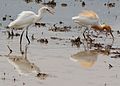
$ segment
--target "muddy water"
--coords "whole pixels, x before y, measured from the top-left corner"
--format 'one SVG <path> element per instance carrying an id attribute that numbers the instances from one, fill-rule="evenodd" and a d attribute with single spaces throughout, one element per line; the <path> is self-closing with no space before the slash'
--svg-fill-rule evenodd
<path id="1" fill-rule="evenodd" d="M 78 25 L 73 23 L 71 19 L 72 16 L 78 15 L 78 14 L 81 10 L 85 10 L 88 9 L 96 11 L 100 18 L 101 23 L 104 23 L 109 24 L 113 27 L 115 39 L 114 43 L 112 47 L 117 48 L 119 48 L 120 44 L 119 43 L 120 41 L 119 36 L 116 31 L 120 29 L 119 28 L 120 16 L 119 17 L 120 11 L 119 12 L 120 6 L 120 1 L 118 0 L 112 1 L 114 0 L 109 0 L 110 2 L 115 3 L 115 7 L 110 7 L 103 5 L 109 1 L 107 0 L 85 0 L 85 5 L 86 6 L 82 7 L 82 2 L 79 1 L 81 0 L 56 0 L 56 6 L 54 7 L 55 13 L 56 14 L 52 15 L 46 14 L 42 20 L 40 21 L 43 22 L 48 23 L 50 24 L 45 26 L 47 27 L 39 27 L 31 26 L 29 29 L 29 37 L 30 39 L 33 33 L 35 37 L 35 38 L 40 39 L 40 38 L 44 38 L 48 39 L 48 44 L 41 43 L 36 41 L 37 40 L 32 41 L 31 39 L 31 43 L 28 47 L 27 60 L 28 61 L 24 60 L 22 62 L 17 59 L 12 59 L 15 60 L 12 64 L 9 61 L 10 58 L 17 58 L 21 57 L 21 55 L 19 49 L 19 36 L 12 39 L 8 39 L 7 36 L 8 37 L 6 30 L 4 27 L 8 25 L 11 21 L 11 19 L 15 19 L 20 12 L 24 10 L 29 10 L 33 11 L 37 13 L 37 10 L 42 6 L 41 3 L 36 3 L 35 0 L 28 0 L 32 2 L 27 3 L 23 0 L 0 0 L 0 22 L 3 26 L 0 26 L 0 77 L 0 86 L 15 86 L 13 85 L 20 86 L 24 85 L 29 86 L 34 86 L 32 85 L 40 86 L 38 85 L 47 86 L 71 86 L 76 85 L 76 86 L 80 85 L 85 86 L 119 86 L 120 84 L 120 72 L 119 74 L 120 68 L 120 59 L 111 58 L 112 54 L 108 55 L 103 54 L 105 53 L 100 53 L 91 51 L 85 52 L 84 50 L 84 46 L 82 45 L 78 48 L 75 46 L 70 46 L 72 45 L 70 39 L 73 39 L 79 36 L 82 37 L 82 30 L 81 32 L 79 28 L 75 28 L 76 25 L 78 27 Z M 58 24 L 58 26 L 66 25 L 71 27 L 70 31 L 66 32 L 57 32 L 49 31 L 53 24 L 58 23 L 61 21 L 65 23 L 61 25 Z M 33 65 L 30 70 L 31 63 L 32 65 L 33 63 L 38 70 L 39 67 L 40 73 L 44 73 L 49 75 L 44 79 L 37 77 L 37 73 L 33 73 L 34 69 L 35 70 Z M 110 37 L 109 39 L 109 36 L 107 40 L 103 39 L 105 38 L 99 39 L 96 38 L 96 42 L 101 43 L 105 43 L 103 44 L 107 45 L 112 43 Z M 22 70 L 23 68 L 27 70 L 26 73 L 29 71 L 30 74 L 25 75 L 27 74 L 20 75 L 18 71 Z M 13 51 L 13 52 L 10 56 L 6 56 L 9 52 L 7 46 L 8 44 Z M 25 48 L 26 42 L 25 36 L 24 35 L 23 42 L 23 48 Z M 55 37 L 63 39 L 63 40 L 56 39 L 56 40 L 51 39 L 51 37 Z M 7 15 L 6 20 L 3 21 L 3 16 L 4 18 L 6 14 Z M 22 63 L 23 65 L 16 64 L 17 60 L 19 62 L 17 63 Z M 63 3 L 67 4 L 67 6 L 62 6 Z M 21 31 L 15 31 L 13 32 L 21 33 Z M 49 1 L 45 0 L 45 3 Z M 113 52 L 113 50 L 110 51 Z"/>

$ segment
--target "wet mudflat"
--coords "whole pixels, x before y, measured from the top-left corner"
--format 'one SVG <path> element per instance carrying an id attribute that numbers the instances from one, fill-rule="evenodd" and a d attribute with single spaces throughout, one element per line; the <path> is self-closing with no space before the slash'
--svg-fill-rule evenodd
<path id="1" fill-rule="evenodd" d="M 80 85 L 85 86 L 120 86 L 120 72 L 119 74 L 120 68 L 120 32 L 119 28 L 120 16 L 119 17 L 120 11 L 120 0 L 83 0 L 85 1 L 79 0 L 55 0 L 55 2 L 50 2 L 47 0 L 7 0 L 0 0 L 0 86 L 34 86 L 32 85 L 41 86 L 67 86 L 67 85 L 71 86 L 76 85 L 76 86 Z M 29 27 L 29 36 L 31 43 L 26 46 L 27 42 L 24 34 L 23 37 L 23 50 L 27 52 L 22 55 L 19 49 L 19 40 L 22 30 L 13 30 L 13 33 L 10 29 L 6 28 L 8 24 L 12 21 L 16 19 L 17 15 L 18 14 L 23 11 L 28 10 L 32 11 L 36 13 L 39 8 L 44 5 L 52 6 L 55 11 L 55 15 L 45 15 L 43 19 L 39 22 Z M 99 15 L 101 23 L 109 24 L 112 28 L 114 37 L 114 42 L 110 35 L 107 36 L 103 33 L 96 37 L 96 33 L 89 36 L 86 36 L 88 40 L 85 40 L 82 34 L 84 30 L 79 25 L 74 23 L 71 18 L 76 15 L 83 10 L 93 10 Z M 11 54 L 9 49 L 13 52 Z"/>

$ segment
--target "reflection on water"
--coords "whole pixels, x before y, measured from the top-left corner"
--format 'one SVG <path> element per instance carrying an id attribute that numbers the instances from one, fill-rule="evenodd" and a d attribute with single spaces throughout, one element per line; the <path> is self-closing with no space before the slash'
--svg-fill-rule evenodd
<path id="1" fill-rule="evenodd" d="M 38 66 L 31 62 L 27 59 L 27 50 L 28 46 L 27 48 L 28 45 L 26 45 L 25 48 L 25 53 L 22 55 L 11 55 L 12 53 L 12 51 L 8 45 L 8 48 L 10 52 L 8 55 L 0 55 L 3 56 L 7 57 L 9 63 L 13 65 L 17 72 L 21 75 L 26 75 L 35 74 L 38 79 L 43 79 L 41 80 L 45 79 L 47 79 L 45 78 L 49 75 L 45 73 L 41 73 L 41 72 Z"/>
<path id="2" fill-rule="evenodd" d="M 76 62 L 79 62 L 82 67 L 86 68 L 90 68 L 94 65 L 97 60 L 98 55 L 101 54 L 107 55 L 107 52 L 106 51 L 102 52 L 104 51 L 94 50 L 89 50 L 85 51 L 81 51 L 73 55 L 72 55 L 70 59 Z"/>
<path id="3" fill-rule="evenodd" d="M 9 56 L 8 60 L 15 68 L 18 72 L 19 74 L 24 75 L 28 75 L 30 73 L 34 73 L 38 74 L 40 71 L 38 67 L 33 63 L 32 63 L 27 59 L 22 56 L 10 55 L 12 56 Z"/>
<path id="4" fill-rule="evenodd" d="M 75 61 L 80 63 L 81 66 L 85 68 L 89 68 L 93 66 L 97 60 L 98 52 L 94 51 L 96 50 L 91 50 L 89 51 L 82 51 L 75 54 L 71 56 L 71 60 Z"/>

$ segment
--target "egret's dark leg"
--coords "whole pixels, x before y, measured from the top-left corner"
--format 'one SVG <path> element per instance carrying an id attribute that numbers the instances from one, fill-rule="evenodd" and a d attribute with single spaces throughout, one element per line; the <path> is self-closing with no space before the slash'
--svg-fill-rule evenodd
<path id="1" fill-rule="evenodd" d="M 26 31 L 26 37 L 28 41 L 28 46 L 30 43 L 30 41 L 28 37 L 28 27 L 30 26 L 27 26 Z"/>
<path id="2" fill-rule="evenodd" d="M 110 29 L 110 33 L 114 41 L 114 37 L 111 30 Z"/>
<path id="3" fill-rule="evenodd" d="M 112 41 L 112 46 L 114 42 L 114 37 L 111 30 L 110 29 L 110 33 L 111 35 L 113 40 Z"/>
<path id="4" fill-rule="evenodd" d="M 11 33 L 11 39 L 13 39 L 14 33 L 12 28 Z"/>
<path id="5" fill-rule="evenodd" d="M 83 36 L 85 40 L 87 40 L 85 36 L 85 34 L 88 29 L 87 26 L 83 33 Z"/>
<path id="6" fill-rule="evenodd" d="M 11 48 L 7 45 L 8 48 L 10 52 L 9 52 L 8 56 L 12 53 L 12 49 L 9 49 Z"/>
<path id="7" fill-rule="evenodd" d="M 25 54 L 24 53 L 22 49 L 22 39 L 24 31 L 23 31 L 20 37 L 20 50 L 21 54 Z"/>
<path id="8" fill-rule="evenodd" d="M 27 59 L 27 52 L 28 44 L 26 44 L 25 49 L 25 59 Z"/>

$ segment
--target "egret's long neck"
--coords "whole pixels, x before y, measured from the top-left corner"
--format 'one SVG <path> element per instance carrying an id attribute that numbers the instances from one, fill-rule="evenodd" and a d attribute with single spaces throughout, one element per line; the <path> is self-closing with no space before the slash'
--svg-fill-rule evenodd
<path id="1" fill-rule="evenodd" d="M 96 25 L 101 26 L 101 24 L 99 20 Z"/>
<path id="2" fill-rule="evenodd" d="M 44 9 L 39 9 L 38 11 L 38 15 L 37 15 L 40 20 L 42 18 L 44 13 L 43 10 Z"/>

